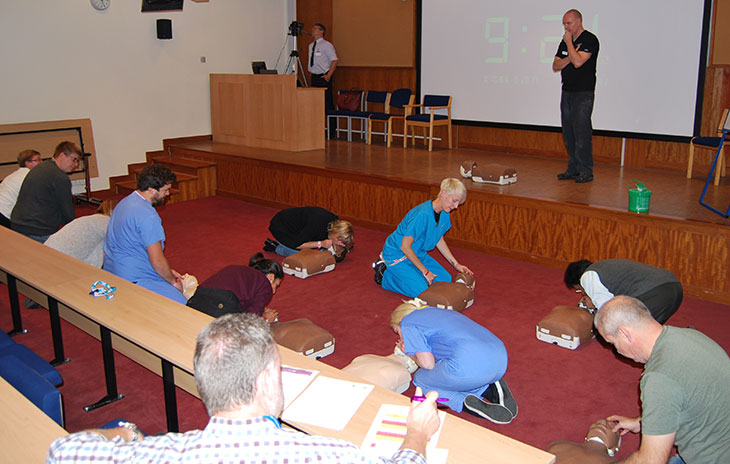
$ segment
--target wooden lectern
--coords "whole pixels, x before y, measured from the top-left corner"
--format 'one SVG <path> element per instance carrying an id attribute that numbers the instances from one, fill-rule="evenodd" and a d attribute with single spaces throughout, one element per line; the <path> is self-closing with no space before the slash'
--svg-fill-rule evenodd
<path id="1" fill-rule="evenodd" d="M 297 88 L 295 75 L 210 74 L 212 141 L 254 147 L 294 151 L 324 149 L 325 140 L 324 99 L 324 88 Z"/>

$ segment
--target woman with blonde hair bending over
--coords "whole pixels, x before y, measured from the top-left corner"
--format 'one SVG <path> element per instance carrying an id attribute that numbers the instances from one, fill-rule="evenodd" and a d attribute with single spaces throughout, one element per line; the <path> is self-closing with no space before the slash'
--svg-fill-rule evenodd
<path id="1" fill-rule="evenodd" d="M 263 249 L 284 256 L 289 256 L 303 249 L 329 249 L 335 246 L 339 248 L 335 256 L 337 262 L 341 261 L 354 245 L 354 238 L 353 227 L 349 222 L 339 219 L 337 215 L 321 207 L 307 206 L 284 209 L 278 212 L 271 219 L 269 229 L 275 240 L 266 238 Z"/>
<path id="2" fill-rule="evenodd" d="M 423 307 L 421 300 L 415 299 L 400 305 L 393 312 L 390 319 L 390 325 L 399 338 L 396 346 L 407 355 L 412 356 L 419 367 L 413 376 L 413 384 L 425 391 L 438 390 L 439 397 L 447 399 L 445 405 L 457 412 L 464 410 L 498 424 L 508 424 L 517 414 L 517 405 L 508 387 L 502 378 L 507 368 L 507 353 L 503 342 L 488 330 L 459 312 L 432 307 Z"/>
<path id="3" fill-rule="evenodd" d="M 382 277 L 382 287 L 412 298 L 416 297 L 435 281 L 450 282 L 451 276 L 428 252 L 436 248 L 457 271 L 472 274 L 471 270 L 457 261 L 442 236 L 451 228 L 450 214 L 466 201 L 466 188 L 462 182 L 454 178 L 446 178 L 441 183 L 439 195 L 435 200 L 422 203 L 409 211 L 393 233 L 387 238 L 381 254 L 381 259 L 387 267 Z M 378 269 L 376 265 L 376 282 Z M 383 264 L 378 264 L 382 269 Z"/>

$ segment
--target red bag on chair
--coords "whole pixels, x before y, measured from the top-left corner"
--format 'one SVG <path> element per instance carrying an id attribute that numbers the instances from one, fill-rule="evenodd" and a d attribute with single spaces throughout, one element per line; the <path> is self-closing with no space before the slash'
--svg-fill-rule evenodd
<path id="1" fill-rule="evenodd" d="M 361 91 L 350 90 L 348 91 L 339 91 L 337 98 L 337 107 L 342 110 L 356 111 L 360 109 L 360 105 L 362 93 Z"/>

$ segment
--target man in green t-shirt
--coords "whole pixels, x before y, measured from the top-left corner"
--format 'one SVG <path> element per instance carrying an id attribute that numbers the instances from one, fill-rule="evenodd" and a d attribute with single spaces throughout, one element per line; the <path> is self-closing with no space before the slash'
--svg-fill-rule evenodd
<path id="1" fill-rule="evenodd" d="M 626 296 L 616 296 L 603 305 L 595 319 L 595 326 L 606 341 L 614 345 L 619 354 L 645 364 L 641 382 L 642 417 L 632 418 L 615 415 L 606 419 L 619 422 L 615 429 L 623 434 L 629 431 L 642 434 L 641 446 L 622 463 L 667 463 L 674 444 L 685 463 L 730 463 L 730 359 L 722 347 L 697 330 L 663 326 L 654 320 L 646 306 L 639 300 Z"/>

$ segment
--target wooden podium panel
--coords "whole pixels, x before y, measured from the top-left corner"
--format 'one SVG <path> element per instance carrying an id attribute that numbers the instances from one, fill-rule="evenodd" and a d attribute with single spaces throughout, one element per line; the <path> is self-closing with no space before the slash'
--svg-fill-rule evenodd
<path id="1" fill-rule="evenodd" d="M 296 76 L 288 75 L 210 74 L 211 105 L 211 120 L 213 140 L 218 142 L 255 147 L 294 151 L 324 149 L 325 138 L 324 101 L 324 88 L 296 88 Z"/>

